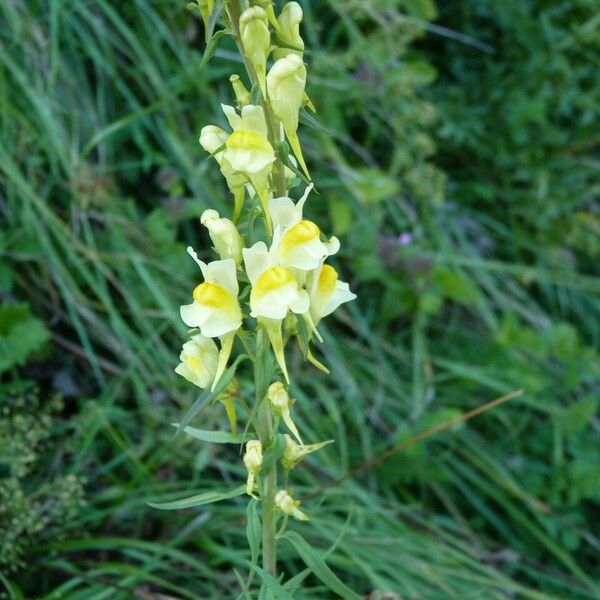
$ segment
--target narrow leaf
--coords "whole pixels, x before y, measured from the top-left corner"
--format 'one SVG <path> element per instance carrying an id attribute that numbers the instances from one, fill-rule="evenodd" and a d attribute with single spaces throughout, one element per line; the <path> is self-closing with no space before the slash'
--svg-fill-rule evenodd
<path id="1" fill-rule="evenodd" d="M 263 584 L 259 598 L 271 598 L 274 600 L 294 600 L 293 598 L 271 574 L 256 565 L 251 565 L 251 568 L 258 573 L 262 580 Z M 265 591 L 270 592 L 270 595 L 265 595 Z"/>
<path id="2" fill-rule="evenodd" d="M 320 132 L 331 136 L 336 135 L 334 131 L 324 126 L 309 112 L 304 108 L 302 108 L 299 113 L 299 121 L 310 128 Z"/>
<path id="3" fill-rule="evenodd" d="M 332 591 L 346 600 L 361 600 L 361 597 L 345 585 L 331 570 L 324 561 L 306 541 L 297 533 L 289 531 L 280 537 L 287 540 L 294 546 L 303 561 L 315 575 L 319 579 Z"/>
<path id="4" fill-rule="evenodd" d="M 239 496 L 245 493 L 245 485 L 242 485 L 236 488 L 227 492 L 210 491 L 190 497 L 174 501 L 162 503 L 157 503 L 149 502 L 148 505 L 154 508 L 165 510 L 175 510 L 200 506 Z"/>
<path id="5" fill-rule="evenodd" d="M 218 41 L 224 36 L 228 34 L 229 32 L 223 29 L 216 32 L 210 39 L 208 43 L 200 64 L 200 68 L 204 67 L 213 55 L 216 49 Z"/>
<path id="6" fill-rule="evenodd" d="M 211 431 L 203 430 L 188 426 L 183 428 L 183 432 L 196 439 L 207 442 L 221 444 L 238 444 L 242 442 L 243 436 L 240 434 L 234 434 L 222 431 Z M 172 423 L 173 427 L 178 427 L 179 423 Z"/>

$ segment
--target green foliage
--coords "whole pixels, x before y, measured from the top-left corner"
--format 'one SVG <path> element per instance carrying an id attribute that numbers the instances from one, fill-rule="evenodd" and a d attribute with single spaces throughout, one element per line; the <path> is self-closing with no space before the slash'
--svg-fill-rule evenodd
<path id="1" fill-rule="evenodd" d="M 32 316 L 28 304 L 11 305 L 3 303 L 0 307 L 0 373 L 8 370 L 15 366 L 22 366 L 32 354 L 42 349 L 48 340 L 50 335 L 43 321 Z"/>
<path id="2" fill-rule="evenodd" d="M 442 35 L 427 30 L 435 12 L 432 1 L 304 1 L 311 73 L 307 90 L 318 108 L 316 118 L 330 133 L 300 128 L 305 154 L 320 195 L 310 200 L 306 211 L 326 214 L 345 251 L 336 264 L 360 298 L 321 331 L 326 342 L 318 349 L 333 375 L 325 381 L 316 370 L 301 368 L 293 351 L 287 358 L 298 384 L 293 415 L 309 439 L 336 439 L 336 443 L 307 458 L 295 491 L 299 497 L 433 425 L 521 386 L 525 395 L 455 429 L 434 436 L 323 493 L 322 502 L 302 501 L 312 516 L 305 542 L 353 592 L 383 598 L 385 589 L 407 598 L 592 598 L 598 595 L 598 344 L 600 336 L 599 222 L 595 123 L 599 120 L 595 2 L 438 2 L 438 24 L 453 30 Z M 202 124 L 215 121 L 219 102 L 232 99 L 224 77 L 234 69 L 226 40 L 220 41 L 209 64 L 201 68 L 204 41 L 199 19 L 170 0 L 51 2 L 17 0 L 0 3 L 0 213 L 0 292 L 40 341 L 44 336 L 34 318 L 42 318 L 55 335 L 54 352 L 37 354 L 42 344 L 29 344 L 37 366 L 12 363 L 10 369 L 32 369 L 51 388 L 51 373 L 67 370 L 83 388 L 48 422 L 52 400 L 19 406 L 0 419 L 5 432 L 23 424 L 11 441 L 11 476 L 2 471 L 3 511 L 17 517 L 9 540 L 29 522 L 35 531 L 12 542 L 11 566 L 27 555 L 28 569 L 10 576 L 11 589 L 24 588 L 26 597 L 127 598 L 134 594 L 217 599 L 235 597 L 241 589 L 232 567 L 245 576 L 250 572 L 243 503 L 237 498 L 176 513 L 149 509 L 148 501 L 183 497 L 183 490 L 232 490 L 245 479 L 236 446 L 201 442 L 224 421 L 222 406 L 207 404 L 190 424 L 190 436 L 173 437 L 166 423 L 179 422 L 196 399 L 172 374 L 182 333 L 178 309 L 198 279 L 183 242 L 200 235 L 196 219 L 208 205 L 226 213 L 232 208 L 219 175 L 196 143 Z M 325 588 L 285 541 L 279 544 L 287 592 L 302 600 L 328 597 Z M 69 527 L 57 512 L 33 519 L 36 497 L 60 499 Z M 84 510 L 68 477 L 84 472 L 89 481 Z M 238 365 L 241 393 L 248 394 L 246 364 Z M 471 36 L 463 44 L 452 32 Z"/>
<path id="3" fill-rule="evenodd" d="M 57 427 L 57 415 L 64 406 L 59 397 L 41 398 L 39 390 L 30 383 L 23 381 L 0 385 L 0 509 L 0 569 L 8 573 L 27 567 L 29 554 L 42 542 L 63 539 L 73 519 L 80 514 L 84 506 L 83 479 L 72 474 L 61 473 L 51 467 L 53 457 L 59 457 L 64 450 L 58 447 L 54 432 Z"/>

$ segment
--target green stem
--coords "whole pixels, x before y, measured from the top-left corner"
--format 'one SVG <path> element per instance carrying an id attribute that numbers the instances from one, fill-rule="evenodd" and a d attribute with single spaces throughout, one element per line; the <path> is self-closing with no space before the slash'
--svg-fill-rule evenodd
<path id="1" fill-rule="evenodd" d="M 276 517 L 275 496 L 277 485 L 277 467 L 274 463 L 270 469 L 262 474 L 261 499 L 263 507 L 262 518 L 262 548 L 263 568 L 272 575 L 276 577 L 276 544 L 275 533 Z M 264 451 L 272 442 L 273 428 L 272 417 L 268 398 L 261 398 L 257 395 L 255 401 L 259 403 L 257 419 L 257 431 Z M 258 382 L 257 364 L 256 360 L 254 378 Z"/>
<path id="2" fill-rule="evenodd" d="M 276 540 L 276 518 L 275 495 L 277 487 L 277 467 L 274 463 L 269 470 L 261 473 L 262 529 L 262 552 L 263 568 L 275 578 L 277 571 Z M 264 451 L 271 445 L 273 436 L 273 425 L 272 416 L 268 399 L 260 396 L 258 385 L 255 401 L 258 405 L 256 429 Z M 226 0 L 226 6 L 231 24 L 232 34 L 245 65 L 246 70 L 253 86 L 257 84 L 257 77 L 254 68 L 245 57 L 239 31 L 239 20 L 242 10 L 240 0 Z M 261 102 L 264 111 L 269 140 L 275 150 L 280 146 L 280 126 L 272 111 L 268 98 L 263 98 Z M 277 156 L 273 169 L 272 183 L 275 192 L 279 197 L 287 194 L 284 165 Z M 257 385 L 261 375 L 258 373 L 259 357 L 256 355 L 254 365 L 254 380 Z"/>

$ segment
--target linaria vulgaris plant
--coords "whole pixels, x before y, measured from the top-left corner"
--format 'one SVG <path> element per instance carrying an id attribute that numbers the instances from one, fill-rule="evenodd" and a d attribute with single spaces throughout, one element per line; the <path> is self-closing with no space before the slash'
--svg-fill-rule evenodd
<path id="1" fill-rule="evenodd" d="M 277 585 L 277 539 L 287 535 L 302 556 L 307 545 L 301 537 L 285 533 L 288 517 L 306 522 L 310 517 L 289 488 L 291 470 L 308 454 L 321 448 L 330 441 L 305 440 L 294 423 L 285 355 L 286 345 L 296 339 L 307 361 L 327 372 L 311 351 L 311 344 L 322 342 L 318 322 L 355 296 L 326 260 L 341 247 L 336 237 L 325 238 L 318 225 L 302 215 L 313 188 L 297 134 L 300 111 L 315 110 L 305 90 L 307 69 L 303 59 L 304 43 L 299 33 L 303 12 L 298 2 L 288 2 L 277 16 L 270 0 L 228 0 L 224 3 L 198 0 L 192 7 L 200 11 L 209 41 L 205 56 L 209 57 L 217 40 L 225 34 L 232 35 L 243 59 L 250 89 L 244 85 L 243 76 L 234 73 L 230 79 L 237 106 L 222 105 L 230 130 L 207 124 L 201 131 L 200 144 L 218 164 L 233 198 L 231 220 L 210 208 L 201 215 L 201 223 L 208 231 L 219 259 L 205 263 L 190 246 L 187 251 L 198 266 L 203 281 L 193 289 L 190 303 L 181 307 L 181 318 L 190 329 L 190 339 L 184 343 L 176 373 L 205 391 L 180 423 L 178 429 L 205 441 L 241 444 L 247 476 L 245 484 L 225 493 L 212 491 L 190 498 L 153 506 L 168 509 L 196 506 L 246 493 L 251 498 L 248 510 L 248 529 L 254 570 L 262 576 L 264 586 Z M 201 407 L 212 401 L 223 403 L 232 432 L 207 432 L 187 426 Z M 248 359 L 253 365 L 255 395 L 252 404 L 242 400 L 235 376 L 237 366 Z M 315 573 L 343 597 L 357 597 L 332 574 L 323 562 Z M 238 432 L 238 409 L 245 408 L 244 432 Z M 212 29 L 221 15 L 225 28 L 212 36 Z M 296 201 L 289 192 L 300 184 L 304 187 Z M 232 361 L 236 342 L 243 351 Z M 260 546 L 262 570 L 256 565 Z"/>

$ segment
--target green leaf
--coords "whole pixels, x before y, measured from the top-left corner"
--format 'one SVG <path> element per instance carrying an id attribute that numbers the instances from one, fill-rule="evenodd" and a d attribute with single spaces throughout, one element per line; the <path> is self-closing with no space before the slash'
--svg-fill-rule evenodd
<path id="1" fill-rule="evenodd" d="M 210 39 L 208 43 L 199 66 L 200 68 L 204 67 L 213 55 L 216 49 L 218 42 L 221 38 L 230 32 L 224 29 L 216 32 Z"/>
<path id="2" fill-rule="evenodd" d="M 183 428 L 183 432 L 196 439 L 207 442 L 219 444 L 240 444 L 243 440 L 243 436 L 240 434 L 234 434 L 222 431 L 213 431 L 203 430 L 188 426 Z M 179 423 L 172 423 L 173 427 L 178 427 Z"/>
<path id="3" fill-rule="evenodd" d="M 50 333 L 43 321 L 31 316 L 29 306 L 25 304 L 0 306 L 0 373 L 17 365 L 23 365 L 31 354 L 41 350 L 50 338 Z"/>
<path id="4" fill-rule="evenodd" d="M 160 503 L 148 502 L 148 505 L 154 508 L 162 510 L 175 510 L 200 506 L 239 496 L 245 493 L 245 485 L 241 485 L 233 490 L 226 492 L 211 491 L 190 497 L 170 502 Z"/>
<path id="5" fill-rule="evenodd" d="M 259 600 L 294 600 L 293 598 L 271 574 L 256 565 L 250 565 L 253 571 L 257 572 L 261 578 L 263 583 L 259 595 Z"/>
<path id="6" fill-rule="evenodd" d="M 299 121 L 308 127 L 319 132 L 324 133 L 330 136 L 334 136 L 336 132 L 322 125 L 318 119 L 313 116 L 306 108 L 302 108 L 299 113 Z"/>
<path id="7" fill-rule="evenodd" d="M 254 577 L 254 572 L 253 567 L 257 566 L 262 534 L 262 529 L 257 510 L 257 499 L 251 499 L 247 507 L 247 519 L 246 534 L 250 548 L 251 558 L 250 562 L 251 569 L 247 580 L 243 588 L 245 591 L 249 589 L 252 584 Z"/>
<path id="8" fill-rule="evenodd" d="M 311 570 L 307 568 L 302 571 L 286 582 L 283 585 L 284 588 L 288 593 L 293 594 L 298 590 L 304 581 L 310 574 Z"/>
<path id="9" fill-rule="evenodd" d="M 297 532 L 289 531 L 281 536 L 282 539 L 286 539 L 293 545 L 303 561 L 319 580 L 327 586 L 330 590 L 339 595 L 345 600 L 361 600 L 361 597 L 345 585 L 331 570 L 324 561 L 306 541 Z"/>

